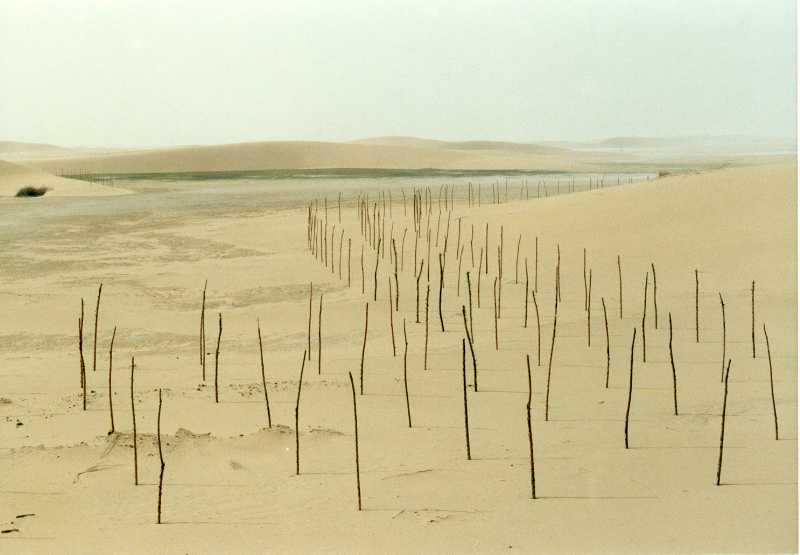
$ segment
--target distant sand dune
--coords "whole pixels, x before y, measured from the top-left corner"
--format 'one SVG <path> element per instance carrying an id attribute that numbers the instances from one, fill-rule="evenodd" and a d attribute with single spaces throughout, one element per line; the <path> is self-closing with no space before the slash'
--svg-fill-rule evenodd
<path id="1" fill-rule="evenodd" d="M 115 188 L 89 182 L 59 177 L 46 172 L 17 164 L 0 160 L 0 196 L 6 197 L 13 196 L 21 189 L 25 187 L 46 187 L 50 189 L 45 195 L 49 196 L 102 196 L 126 194 L 132 192 L 125 189 Z"/>

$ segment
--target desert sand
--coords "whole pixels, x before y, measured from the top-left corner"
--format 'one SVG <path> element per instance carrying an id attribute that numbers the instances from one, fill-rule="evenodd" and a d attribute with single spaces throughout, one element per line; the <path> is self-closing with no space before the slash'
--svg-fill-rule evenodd
<path id="1" fill-rule="evenodd" d="M 529 168 L 577 173 L 497 176 L 201 180 L 119 178 L 114 186 L 136 194 L 0 200 L 3 213 L 0 339 L 0 552 L 17 553 L 498 553 L 626 552 L 797 553 L 797 155 L 662 158 L 531 145 L 477 144 L 375 139 L 351 144 L 271 144 L 99 153 L 39 149 L 2 155 L 27 170 L 3 162 L 4 196 L 37 168 L 122 174 L 296 168 Z M 467 272 L 470 276 L 477 375 L 469 353 L 462 363 L 463 309 L 469 311 Z M 160 427 L 164 463 L 161 523 L 156 525 L 160 467 L 156 434 L 160 388 L 163 400 Z M 77 329 L 83 300 L 87 407 L 83 409 Z M 610 187 L 613 172 L 660 172 L 681 172 Z M 362 511 L 358 507 L 353 398 L 349 373 L 355 378 Z M 130 379 L 133 357 L 139 485 L 135 481 Z M 531 367 L 530 411 L 536 494 L 533 500 L 527 419 L 529 355 Z M 717 479 L 725 386 L 721 378 L 730 359 L 720 486 Z M 412 206 L 415 190 L 424 202 L 417 240 Z M 466 377 L 471 461 L 467 458 L 463 386 Z M 417 324 L 416 267 L 422 260 L 420 318 Z M 205 350 L 200 347 L 201 309 L 205 284 Z M 495 321 L 494 286 L 501 270 L 499 318 Z M 430 290 L 426 367 L 425 295 Z M 260 327 L 269 415 L 262 384 Z M 439 253 L 444 266 L 440 320 Z M 358 207 L 368 201 L 368 228 Z M 555 303 L 557 264 L 562 298 Z M 95 353 L 95 316 L 101 286 Z M 675 379 L 670 358 L 670 315 Z M 573 176 L 579 192 L 567 194 Z"/>

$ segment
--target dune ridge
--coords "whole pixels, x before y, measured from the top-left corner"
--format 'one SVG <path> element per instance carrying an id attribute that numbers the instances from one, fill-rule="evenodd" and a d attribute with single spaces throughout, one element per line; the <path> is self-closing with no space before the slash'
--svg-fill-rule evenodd
<path id="1" fill-rule="evenodd" d="M 101 184 L 61 177 L 33 168 L 0 160 L 0 197 L 14 197 L 19 190 L 26 187 L 47 188 L 46 196 L 105 196 L 127 194 L 132 192 L 126 189 L 110 187 Z"/>

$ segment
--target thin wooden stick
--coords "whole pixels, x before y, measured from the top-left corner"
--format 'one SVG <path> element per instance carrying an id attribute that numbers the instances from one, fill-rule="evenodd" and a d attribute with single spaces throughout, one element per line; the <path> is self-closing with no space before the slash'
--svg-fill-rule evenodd
<path id="1" fill-rule="evenodd" d="M 79 342 L 80 364 L 80 375 L 82 392 L 83 402 L 83 410 L 86 411 L 87 389 L 87 383 L 85 365 L 85 361 L 83 351 L 83 334 L 84 312 L 84 300 L 81 298 L 81 316 L 79 319 Z"/>
<path id="2" fill-rule="evenodd" d="M 430 285 L 427 285 L 426 295 L 425 310 L 425 334 L 424 357 L 424 370 L 427 370 L 428 341 L 429 337 L 429 307 Z"/>
<path id="3" fill-rule="evenodd" d="M 592 272 L 590 268 L 589 275 L 588 294 L 586 307 L 587 311 L 587 336 L 588 346 L 591 347 L 591 298 Z"/>
<path id="4" fill-rule="evenodd" d="M 625 448 L 628 449 L 629 445 L 628 437 L 629 419 L 632 395 L 633 379 L 634 346 L 635 345 L 636 329 L 634 327 L 633 335 L 631 353 L 630 379 L 629 384 L 629 392 L 628 399 L 625 422 Z"/>
<path id="5" fill-rule="evenodd" d="M 677 382 L 676 373 L 673 354 L 673 333 L 672 324 L 671 313 L 669 313 L 670 337 L 669 342 L 670 360 L 672 369 L 673 379 L 674 403 L 674 409 L 676 417 L 678 414 L 677 389 Z"/>
<path id="6" fill-rule="evenodd" d="M 585 310 L 588 310 L 588 286 L 586 268 L 586 249 L 584 246 L 583 253 L 583 277 L 584 281 L 585 303 Z"/>
<path id="7" fill-rule="evenodd" d="M 646 278 L 643 307 L 642 330 L 643 358 L 643 362 L 646 362 L 646 344 L 645 325 L 646 317 L 647 297 L 647 293 L 649 278 L 649 273 L 648 271 Z"/>
<path id="8" fill-rule="evenodd" d="M 467 459 L 471 461 L 471 454 L 469 432 L 468 405 L 466 375 L 466 348 L 465 341 L 462 337 L 462 366 L 463 388 L 464 409 L 465 421 L 465 429 L 466 443 Z"/>
<path id="9" fill-rule="evenodd" d="M 265 370 L 263 350 L 262 340 L 260 328 L 260 322 L 257 317 L 257 321 L 259 344 L 260 353 L 261 371 L 262 381 L 268 418 L 268 427 L 271 428 L 272 427 L 268 393 L 265 376 Z"/>
<path id="10" fill-rule="evenodd" d="M 203 373 L 203 381 L 205 381 L 205 358 L 206 354 L 205 347 L 205 305 L 207 284 L 208 280 L 205 280 L 204 290 L 203 291 L 201 312 L 199 345 L 200 349 L 200 364 L 202 365 Z"/>
<path id="11" fill-rule="evenodd" d="M 536 499 L 535 473 L 534 458 L 533 441 L 532 432 L 531 411 L 532 385 L 530 363 L 530 356 L 526 354 L 526 358 L 528 377 L 528 397 L 526 409 L 530 455 L 531 475 L 532 498 Z"/>
<path id="12" fill-rule="evenodd" d="M 468 289 L 468 294 L 469 316 L 469 324 L 470 334 L 474 336 L 473 317 L 473 313 L 472 298 L 471 289 L 470 272 L 466 272 L 466 276 Z"/>
<path id="13" fill-rule="evenodd" d="M 778 422 L 774 390 L 773 373 L 771 359 L 771 354 L 770 350 L 768 337 L 765 325 L 764 323 L 764 332 L 765 336 L 768 355 L 769 366 L 770 374 L 770 382 L 771 394 L 773 410 L 775 426 L 775 439 L 778 440 Z"/>
<path id="14" fill-rule="evenodd" d="M 725 311 L 725 307 L 721 293 L 719 293 L 720 302 L 721 304 L 722 316 L 723 338 L 722 347 L 723 345 L 723 354 L 722 365 L 721 382 L 725 379 L 725 365 L 726 343 L 726 332 Z"/>
<path id="15" fill-rule="evenodd" d="M 321 369 L 322 335 L 322 315 L 323 299 L 324 293 L 321 293 L 320 296 L 319 308 L 318 323 L 318 374 L 321 374 Z"/>
<path id="16" fill-rule="evenodd" d="M 220 312 L 219 317 L 219 332 L 218 339 L 215 356 L 215 402 L 218 403 L 219 402 L 218 387 L 218 363 L 220 347 L 221 336 L 222 330 L 222 316 Z"/>
<path id="17" fill-rule="evenodd" d="M 358 439 L 357 405 L 356 395 L 353 377 L 351 372 L 348 372 L 351 384 L 351 388 L 353 397 L 354 419 L 355 441 L 355 449 L 356 471 L 357 484 L 358 506 L 358 510 L 361 511 L 362 507 L 361 495 L 360 476 L 359 448 Z"/>
<path id="18" fill-rule="evenodd" d="M 111 428 L 109 434 L 113 434 L 115 431 L 113 408 L 112 383 L 113 355 L 113 346 L 115 337 L 116 329 L 115 325 L 112 335 L 109 352 L 109 376 L 108 385 L 109 405 L 109 409 Z"/>
<path id="19" fill-rule="evenodd" d="M 555 304 L 554 315 L 553 333 L 549 360 L 547 385 L 546 396 L 545 421 L 549 421 L 549 399 L 551 375 L 555 340 L 556 335 L 557 319 L 558 297 L 558 286 L 556 286 Z M 558 284 L 560 271 L 558 265 L 556 268 L 556 284 Z"/>
<path id="20" fill-rule="evenodd" d="M 382 238 L 378 237 L 377 248 L 376 254 L 377 254 L 375 267 L 374 278 L 374 301 L 377 302 L 377 289 L 378 285 L 377 280 L 377 275 L 379 266 L 380 258 L 380 249 Z"/>
<path id="21" fill-rule="evenodd" d="M 610 368 L 610 339 L 608 325 L 606 306 L 604 302 L 604 298 L 601 298 L 604 314 L 604 318 L 605 326 L 607 341 L 607 365 L 606 388 L 610 387 L 609 386 Z"/>
<path id="22" fill-rule="evenodd" d="M 622 285 L 622 278 L 621 267 L 620 256 L 618 255 L 618 260 L 619 282 L 619 299 L 620 315 L 620 319 L 624 318 L 623 317 L 623 308 Z"/>
<path id="23" fill-rule="evenodd" d="M 445 330 L 443 319 L 442 308 L 442 298 L 444 278 L 444 269 L 443 262 L 442 253 L 439 253 L 440 284 L 439 290 L 438 303 L 438 308 L 440 319 L 441 329 L 443 333 Z"/>
<path id="24" fill-rule="evenodd" d="M 364 341 L 362 347 L 362 351 L 360 369 L 360 394 L 363 395 L 364 387 L 363 388 L 364 380 L 364 368 L 365 350 L 367 341 L 368 325 L 368 314 L 369 304 L 367 301 L 366 305 L 365 316 L 365 326 Z"/>
<path id="25" fill-rule="evenodd" d="M 724 382 L 725 384 L 723 405 L 721 421 L 721 427 L 720 448 L 717 475 L 717 480 L 716 485 L 719 486 L 721 481 L 721 474 L 723 457 L 724 437 L 726 415 L 726 411 L 728 388 L 728 381 L 730 366 L 730 359 L 727 366 L 727 371 L 724 372 Z"/>
<path id="26" fill-rule="evenodd" d="M 462 245 L 460 254 L 458 257 L 459 262 L 458 266 L 457 283 L 457 296 L 460 297 L 460 287 L 461 273 L 461 269 L 463 258 L 463 251 L 464 247 Z M 458 252 L 457 250 L 457 254 L 459 254 Z"/>
<path id="27" fill-rule="evenodd" d="M 420 302 L 419 287 L 420 280 L 422 275 L 422 271 L 424 266 L 424 258 L 420 262 L 420 269 L 416 281 L 416 323 L 420 323 L 419 316 L 419 306 Z"/>
<path id="28" fill-rule="evenodd" d="M 392 287 L 391 278 L 388 278 L 389 283 L 388 287 L 389 299 L 389 307 L 390 325 L 390 329 L 392 341 L 393 353 L 393 357 L 396 357 L 396 347 L 394 330 L 393 321 L 393 316 L 392 293 Z"/>
<path id="29" fill-rule="evenodd" d="M 362 281 L 362 294 L 365 294 L 365 278 L 364 257 L 364 246 L 362 243 L 361 254 L 361 273 Z"/>
<path id="30" fill-rule="evenodd" d="M 477 365 L 476 358 L 474 350 L 474 346 L 473 337 L 471 333 L 470 329 L 467 323 L 466 309 L 462 304 L 462 313 L 464 320 L 465 330 L 470 348 L 471 355 L 473 363 L 473 377 L 474 391 L 477 392 L 478 391 L 477 370 Z"/>
<path id="31" fill-rule="evenodd" d="M 532 294 L 536 314 L 537 330 L 537 366 L 541 366 L 541 329 L 539 312 L 538 305 L 536 298 L 536 291 L 534 290 Z"/>
<path id="32" fill-rule="evenodd" d="M 138 485 L 138 459 L 137 436 L 137 432 L 135 412 L 134 391 L 134 378 L 135 360 L 132 356 L 131 365 L 130 389 L 131 395 L 131 408 L 132 414 L 133 436 L 134 466 L 135 485 Z"/>
<path id="33" fill-rule="evenodd" d="M 301 366 L 301 370 L 298 382 L 298 389 L 295 410 L 295 432 L 296 440 L 296 475 L 300 475 L 300 454 L 299 431 L 299 406 L 303 375 L 306 357 L 306 353 L 304 352 Z"/>
<path id="34" fill-rule="evenodd" d="M 515 266 L 515 284 L 519 284 L 518 277 L 518 266 L 519 260 L 520 250 L 522 235 L 520 235 L 518 242 L 518 243 Z M 527 299 L 527 294 L 526 297 Z"/>
<path id="35" fill-rule="evenodd" d="M 653 294 L 654 316 L 654 325 L 655 329 L 658 329 L 658 320 L 657 297 L 657 288 L 656 273 L 655 268 L 653 263 L 651 263 L 652 270 L 654 279 L 653 280 Z"/>
<path id="36" fill-rule="evenodd" d="M 97 301 L 95 316 L 94 336 L 93 353 L 93 372 L 96 371 L 97 345 L 98 322 L 100 301 L 102 289 L 102 282 L 99 287 Z"/>
<path id="37" fill-rule="evenodd" d="M 404 387 L 407 407 L 408 425 L 410 429 L 412 426 L 409 397 L 408 390 L 407 367 L 408 343 L 406 328 L 406 321 L 407 320 L 403 319 L 403 333 L 405 346 L 404 351 L 403 361 L 403 365 Z"/>
<path id="38" fill-rule="evenodd" d="M 162 398 L 162 392 L 159 387 L 159 403 L 157 419 L 157 434 L 160 465 L 158 496 L 157 524 L 161 524 L 162 502 L 163 480 L 165 468 L 165 464 L 162 450 L 160 426 L 161 420 Z"/>
<path id="39" fill-rule="evenodd" d="M 307 350 L 308 356 L 309 362 L 311 358 L 311 342 L 312 322 L 313 300 L 313 281 L 310 285 L 309 307 L 308 330 L 308 346 Z"/>
<path id="40" fill-rule="evenodd" d="M 481 281 L 481 274 L 482 274 L 481 270 L 483 263 L 483 249 L 481 246 L 480 255 L 478 272 L 477 295 L 477 308 L 481 308 L 481 301 L 480 289 Z"/>
<path id="41" fill-rule="evenodd" d="M 498 329 L 498 285 L 498 279 L 499 278 L 495 277 L 494 284 L 494 291 L 493 295 L 494 303 L 494 322 L 495 338 L 496 350 L 499 350 Z"/>

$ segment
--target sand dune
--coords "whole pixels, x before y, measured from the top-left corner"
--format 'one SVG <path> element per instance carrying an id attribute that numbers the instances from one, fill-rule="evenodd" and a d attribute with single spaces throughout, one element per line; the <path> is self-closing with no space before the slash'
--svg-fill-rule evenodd
<path id="1" fill-rule="evenodd" d="M 21 189 L 26 187 L 47 188 L 46 196 L 102 196 L 128 194 L 132 191 L 124 189 L 110 187 L 96 183 L 59 177 L 47 172 L 1 160 L 0 161 L 0 196 L 6 197 L 13 196 Z"/>

